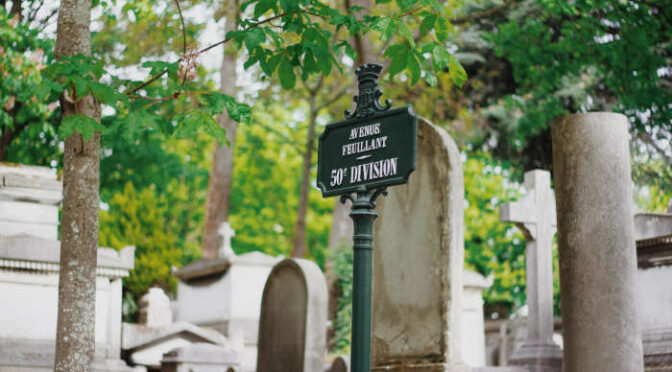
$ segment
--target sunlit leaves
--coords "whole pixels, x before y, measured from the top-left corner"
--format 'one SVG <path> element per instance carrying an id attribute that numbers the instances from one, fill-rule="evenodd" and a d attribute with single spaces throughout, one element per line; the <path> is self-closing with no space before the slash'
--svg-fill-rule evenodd
<path id="1" fill-rule="evenodd" d="M 278 75 L 282 88 L 287 90 L 292 89 L 295 85 L 296 81 L 296 77 L 294 71 L 291 61 L 285 56 L 280 63 L 278 70 Z"/>

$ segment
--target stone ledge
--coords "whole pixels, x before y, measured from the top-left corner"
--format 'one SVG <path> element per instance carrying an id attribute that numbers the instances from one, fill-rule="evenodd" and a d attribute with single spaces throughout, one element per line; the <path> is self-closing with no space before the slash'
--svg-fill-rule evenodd
<path id="1" fill-rule="evenodd" d="M 39 238 L 24 234 L 7 236 L 0 235 L 0 268 L 53 272 L 59 272 L 60 254 L 60 242 L 55 240 Z M 97 273 L 102 276 L 117 277 L 124 277 L 128 275 L 128 271 L 134 268 L 135 246 L 128 246 L 119 251 L 109 248 L 98 248 L 97 257 Z"/>

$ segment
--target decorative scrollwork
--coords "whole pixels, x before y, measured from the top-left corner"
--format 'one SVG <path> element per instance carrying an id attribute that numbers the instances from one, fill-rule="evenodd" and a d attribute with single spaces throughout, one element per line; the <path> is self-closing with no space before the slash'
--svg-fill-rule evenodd
<path id="1" fill-rule="evenodd" d="M 384 107 L 379 100 L 383 93 L 378 87 L 378 80 L 383 67 L 382 65 L 369 63 L 359 67 L 355 71 L 358 78 L 358 95 L 354 96 L 353 101 L 357 104 L 353 113 L 349 110 L 345 110 L 345 118 L 348 119 L 370 116 L 376 113 L 388 110 L 391 106 L 391 100 L 386 99 Z"/>
<path id="2" fill-rule="evenodd" d="M 340 202 L 343 204 L 350 200 L 353 204 L 353 208 L 367 208 L 373 209 L 376 205 L 376 200 L 380 194 L 385 196 L 388 194 L 387 187 L 381 187 L 374 190 L 368 190 L 362 186 L 362 190 L 358 190 L 352 194 L 345 194 L 340 196 Z"/>

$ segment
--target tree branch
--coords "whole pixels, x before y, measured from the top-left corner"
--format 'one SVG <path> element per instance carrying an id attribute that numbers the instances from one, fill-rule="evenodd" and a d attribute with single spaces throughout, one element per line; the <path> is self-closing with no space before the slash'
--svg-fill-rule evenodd
<path id="1" fill-rule="evenodd" d="M 186 29 L 183 15 L 179 2 L 179 0 L 174 0 L 175 3 L 177 7 L 182 27 L 183 41 L 183 54 L 186 54 L 187 50 L 187 42 Z"/>
<path id="2" fill-rule="evenodd" d="M 160 78 L 168 72 L 167 68 L 160 73 L 152 77 L 148 80 L 137 87 L 129 91 L 126 95 L 131 95 L 149 85 Z M 251 25 L 244 29 L 243 32 L 247 31 L 274 20 L 291 14 L 292 13 L 282 13 Z M 197 52 L 199 54 L 206 52 L 231 40 L 233 37 L 226 37 L 225 39 L 216 43 L 210 45 L 202 49 Z M 183 58 L 181 58 L 176 61 L 179 62 L 183 60 Z"/>

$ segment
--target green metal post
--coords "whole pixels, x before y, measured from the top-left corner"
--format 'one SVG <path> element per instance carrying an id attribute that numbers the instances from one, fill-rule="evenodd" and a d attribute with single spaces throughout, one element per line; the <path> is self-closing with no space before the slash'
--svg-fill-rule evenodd
<path id="1" fill-rule="evenodd" d="M 350 215 L 353 220 L 354 228 L 353 290 L 352 305 L 351 363 L 351 372 L 371 372 L 371 308 L 373 249 L 373 223 L 378 215 L 375 211 L 375 200 L 379 194 L 387 194 L 385 188 L 377 189 L 374 193 L 362 188 L 354 199 L 348 195 L 342 196 L 340 200 L 350 199 L 352 203 L 352 211 Z"/>

